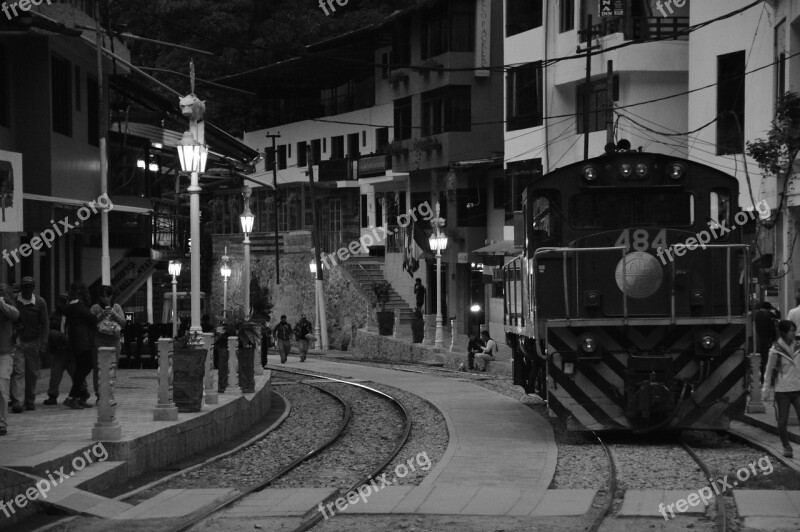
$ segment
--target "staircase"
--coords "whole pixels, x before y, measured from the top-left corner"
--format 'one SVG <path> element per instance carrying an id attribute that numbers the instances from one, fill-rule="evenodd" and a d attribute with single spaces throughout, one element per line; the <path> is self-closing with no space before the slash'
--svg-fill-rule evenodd
<path id="1" fill-rule="evenodd" d="M 154 271 L 158 263 L 150 258 L 142 257 L 125 257 L 112 266 L 111 273 L 111 285 L 114 290 L 116 303 L 123 305 L 142 287 L 147 280 L 148 276 Z M 102 277 L 91 285 L 90 289 L 93 293 L 97 293 L 102 283 Z"/>
<path id="2" fill-rule="evenodd" d="M 372 257 L 362 258 L 354 257 L 343 263 L 345 267 L 359 285 L 362 293 L 366 295 L 369 300 L 374 301 L 372 289 L 372 284 L 377 281 L 382 281 L 386 280 L 383 273 L 384 267 L 382 260 Z M 413 309 L 409 307 L 406 301 L 392 287 L 390 297 L 386 307 L 386 311 L 400 310 L 400 319 L 401 323 L 410 323 L 413 317 Z"/>

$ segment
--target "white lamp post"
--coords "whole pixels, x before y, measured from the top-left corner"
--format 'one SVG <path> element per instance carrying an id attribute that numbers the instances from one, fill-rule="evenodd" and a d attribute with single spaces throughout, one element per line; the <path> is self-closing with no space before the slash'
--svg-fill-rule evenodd
<path id="1" fill-rule="evenodd" d="M 177 147 L 182 170 L 191 173 L 191 182 L 187 190 L 190 194 L 190 232 L 191 242 L 200 243 L 200 205 L 199 194 L 202 189 L 199 185 L 199 174 L 205 171 L 208 153 L 208 147 L 203 145 L 204 135 L 203 122 L 192 119 L 189 126 L 197 130 L 200 143 L 190 131 L 185 132 Z M 200 317 L 200 246 L 196 245 L 190 248 L 191 290 L 191 330 L 201 332 Z"/>
<path id="2" fill-rule="evenodd" d="M 254 216 L 250 210 L 249 203 L 251 194 L 251 190 L 249 186 L 243 186 L 244 204 L 244 209 L 240 217 L 242 228 L 244 235 L 244 276 L 243 280 L 244 296 L 244 307 L 248 317 L 250 314 L 250 243 L 249 234 L 252 232 L 254 224 Z"/>
<path id="3" fill-rule="evenodd" d="M 447 236 L 440 232 L 440 228 L 444 221 L 439 216 L 440 204 L 437 201 L 436 209 L 437 217 L 432 221 L 435 227 L 435 233 L 429 239 L 431 250 L 436 251 L 437 267 L 437 304 L 436 325 L 434 346 L 438 348 L 443 347 L 443 327 L 442 304 L 441 252 L 446 249 L 448 240 Z"/>
<path id="4" fill-rule="evenodd" d="M 317 290 L 315 290 L 315 336 L 319 342 L 321 341 L 320 314 L 320 292 Z M 313 276 L 316 277 L 317 269 L 316 260 L 313 258 L 309 264 L 310 271 Z M 322 267 L 324 270 L 324 263 Z M 317 344 L 318 347 L 321 344 Z"/>
<path id="5" fill-rule="evenodd" d="M 169 261 L 168 273 L 172 276 L 172 311 L 173 333 L 173 338 L 177 337 L 178 331 L 177 297 L 177 279 L 180 275 L 182 267 L 181 261 Z"/>
<path id="6" fill-rule="evenodd" d="M 232 272 L 229 261 L 229 257 L 227 254 L 227 247 L 226 245 L 222 261 L 222 265 L 220 269 L 220 273 L 223 279 L 223 317 L 227 317 L 227 302 L 228 282 Z"/>

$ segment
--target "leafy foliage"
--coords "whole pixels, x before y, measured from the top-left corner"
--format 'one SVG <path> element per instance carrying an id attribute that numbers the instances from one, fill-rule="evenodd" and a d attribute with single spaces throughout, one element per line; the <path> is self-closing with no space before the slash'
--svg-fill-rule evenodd
<path id="1" fill-rule="evenodd" d="M 257 322 L 251 321 L 241 306 L 238 306 L 228 312 L 227 318 L 222 317 L 218 317 L 219 324 L 215 332 L 220 343 L 227 340 L 228 336 L 238 336 L 240 347 L 248 347 L 253 345 L 261 338 L 261 325 Z"/>
<path id="2" fill-rule="evenodd" d="M 769 131 L 766 139 L 759 138 L 751 142 L 747 141 L 747 154 L 754 159 L 765 173 L 772 175 L 777 175 L 786 169 L 793 162 L 800 151 L 800 95 L 793 92 L 787 92 L 782 99 L 776 111 L 776 116 Z"/>
<path id="3" fill-rule="evenodd" d="M 392 288 L 390 283 L 385 280 L 377 281 L 372 284 L 372 290 L 376 301 L 381 310 L 385 312 L 387 304 L 390 298 Z"/>

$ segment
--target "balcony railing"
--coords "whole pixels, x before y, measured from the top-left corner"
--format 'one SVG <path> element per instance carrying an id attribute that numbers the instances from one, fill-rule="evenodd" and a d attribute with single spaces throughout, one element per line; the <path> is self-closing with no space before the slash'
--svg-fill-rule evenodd
<path id="1" fill-rule="evenodd" d="M 688 40 L 688 34 L 679 33 L 689 27 L 689 17 L 630 17 L 630 28 L 626 27 L 628 21 L 622 17 L 605 17 L 601 22 L 592 26 L 591 31 L 593 38 L 598 38 L 617 33 L 624 33 L 626 40 L 664 39 L 670 37 L 676 40 Z M 586 42 L 590 30 L 585 28 L 578 31 L 580 43 Z"/>

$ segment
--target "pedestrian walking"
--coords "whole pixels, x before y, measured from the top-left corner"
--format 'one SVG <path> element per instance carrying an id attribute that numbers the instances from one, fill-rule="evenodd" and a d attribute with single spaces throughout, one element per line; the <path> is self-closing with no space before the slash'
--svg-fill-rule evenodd
<path id="1" fill-rule="evenodd" d="M 772 305 L 767 302 L 757 304 L 759 309 L 754 312 L 754 329 L 755 335 L 756 351 L 761 354 L 761 362 L 762 384 L 768 377 L 766 370 L 770 347 L 776 339 L 776 328 L 770 310 Z"/>
<path id="2" fill-rule="evenodd" d="M 310 340 L 308 336 L 311 334 L 313 329 L 305 314 L 302 314 L 300 320 L 296 325 L 293 332 L 298 343 L 298 347 L 300 358 L 300 362 L 305 362 L 308 353 Z"/>
<path id="3" fill-rule="evenodd" d="M 7 435 L 7 412 L 10 389 L 10 380 L 12 372 L 15 351 L 14 328 L 19 316 L 19 312 L 16 306 L 9 286 L 5 284 L 0 284 L 0 436 Z"/>
<path id="4" fill-rule="evenodd" d="M 75 377 L 68 399 L 65 401 L 65 405 L 73 409 L 91 408 L 93 406 L 87 402 L 90 396 L 86 388 L 85 380 L 92 371 L 92 353 L 94 345 L 94 337 L 99 318 L 89 310 L 90 298 L 86 284 L 77 280 L 72 282 L 70 287 L 67 306 L 65 311 L 67 332 L 71 352 L 76 362 Z"/>
<path id="5" fill-rule="evenodd" d="M 268 349 L 270 345 L 271 330 L 268 325 L 271 318 L 270 308 L 272 307 L 265 296 L 257 299 L 253 305 L 253 314 L 250 321 L 257 323 L 261 329 L 261 334 L 259 338 L 260 350 L 260 364 L 263 370 L 267 364 L 267 359 Z"/>
<path id="6" fill-rule="evenodd" d="M 774 390 L 775 403 L 777 408 L 778 426 L 779 435 L 784 449 L 784 457 L 793 458 L 793 451 L 789 442 L 787 425 L 791 407 L 793 406 L 800 421 L 800 354 L 797 350 L 799 346 L 795 340 L 797 328 L 792 321 L 782 320 L 778 326 L 779 338 L 770 350 L 766 370 L 767 380 L 762 389 L 762 396 L 767 397 Z M 773 378 L 773 369 L 777 370 Z"/>
<path id="7" fill-rule="evenodd" d="M 421 313 L 425 303 L 426 290 L 422 283 L 421 278 L 416 278 L 414 288 L 414 292 L 416 300 L 417 311 Z"/>
<path id="8" fill-rule="evenodd" d="M 795 297 L 796 302 L 797 306 L 789 311 L 787 315 L 786 319 L 793 322 L 800 331 L 800 292 Z"/>
<path id="9" fill-rule="evenodd" d="M 19 312 L 19 318 L 17 330 L 17 338 L 11 382 L 11 391 L 12 411 L 20 414 L 23 410 L 23 401 L 25 410 L 35 410 L 36 385 L 40 374 L 42 355 L 47 353 L 49 336 L 49 315 L 45 300 L 34 293 L 35 283 L 34 278 L 26 276 L 22 278 L 20 285 L 21 290 L 16 299 L 16 305 Z"/>
<path id="10" fill-rule="evenodd" d="M 491 338 L 488 331 L 485 330 L 481 332 L 481 339 L 485 346 L 475 357 L 478 361 L 479 366 L 482 362 L 482 366 L 477 369 L 480 371 L 487 371 L 489 362 L 495 359 L 498 349 L 496 342 Z"/>
<path id="11" fill-rule="evenodd" d="M 94 347 L 92 353 L 93 375 L 93 383 L 96 399 L 99 404 L 99 369 L 98 362 L 99 348 L 104 347 L 114 348 L 116 353 L 115 362 L 118 366 L 121 352 L 120 341 L 122 330 L 126 323 L 125 313 L 120 305 L 115 303 L 113 299 L 113 289 L 108 285 L 101 285 L 98 301 L 89 309 L 97 319 Z M 110 404 L 115 405 L 115 401 L 112 396 Z"/>
<path id="12" fill-rule="evenodd" d="M 286 363 L 291 347 L 292 328 L 286 320 L 286 315 L 281 315 L 279 323 L 275 326 L 275 336 L 276 336 L 281 363 Z"/>
<path id="13" fill-rule="evenodd" d="M 66 332 L 66 317 L 65 313 L 67 302 L 67 294 L 60 294 L 55 310 L 51 313 L 49 338 L 48 342 L 52 360 L 48 391 L 48 398 L 42 402 L 46 405 L 57 405 L 60 386 L 65 370 L 73 383 L 75 380 L 75 370 L 76 364 L 69 347 L 68 338 Z"/>

